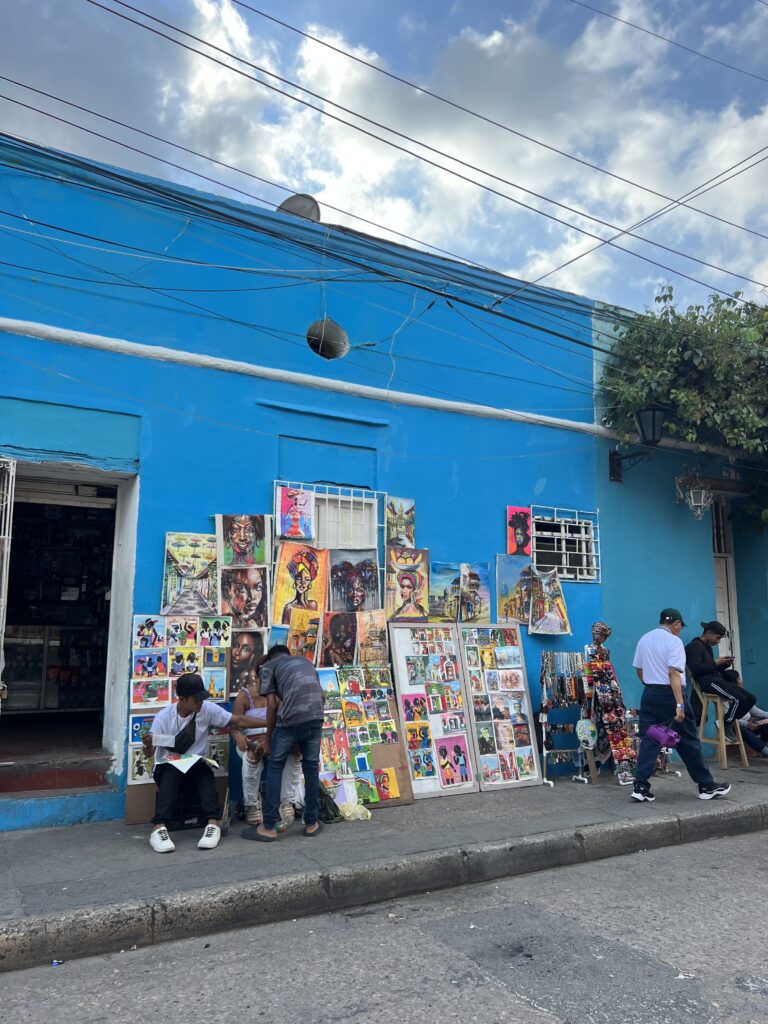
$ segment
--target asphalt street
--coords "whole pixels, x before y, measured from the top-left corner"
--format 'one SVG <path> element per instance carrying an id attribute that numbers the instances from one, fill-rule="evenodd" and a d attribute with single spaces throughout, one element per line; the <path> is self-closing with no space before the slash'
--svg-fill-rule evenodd
<path id="1" fill-rule="evenodd" d="M 199 1024 L 240 1020 L 278 1019 L 291 1024 L 394 1024 L 404 1021 L 553 1024 L 763 1024 L 768 1018 L 768 967 L 765 954 L 765 915 L 768 881 L 765 834 L 757 833 L 656 850 L 485 884 L 456 888 L 351 911 L 292 921 L 6 974 L 0 986 L 0 1021 L 12 1024 L 28 1019 L 53 1024 L 117 1024 L 162 1020 Z"/>

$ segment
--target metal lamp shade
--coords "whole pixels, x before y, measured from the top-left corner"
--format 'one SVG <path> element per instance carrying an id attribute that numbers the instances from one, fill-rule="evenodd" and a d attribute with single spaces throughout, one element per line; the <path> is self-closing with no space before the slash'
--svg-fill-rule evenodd
<path id="1" fill-rule="evenodd" d="M 634 414 L 635 423 L 640 437 L 640 441 L 643 445 L 654 447 L 658 445 L 661 439 L 663 426 L 667 415 L 667 409 L 658 403 L 652 403 Z"/>
<path id="2" fill-rule="evenodd" d="M 350 347 L 348 336 L 344 329 L 337 323 L 328 317 L 311 324 L 307 330 L 306 336 L 309 347 L 318 355 L 328 360 L 345 357 Z"/>

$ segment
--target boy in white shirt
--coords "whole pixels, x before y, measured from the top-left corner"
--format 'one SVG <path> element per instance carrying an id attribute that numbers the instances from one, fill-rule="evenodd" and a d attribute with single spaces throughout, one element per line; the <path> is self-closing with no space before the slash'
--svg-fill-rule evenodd
<path id="1" fill-rule="evenodd" d="M 221 838 L 219 801 L 212 769 L 204 759 L 207 755 L 209 726 L 223 727 L 231 723 L 240 728 L 246 728 L 251 724 L 245 715 L 233 715 L 216 703 L 206 700 L 208 694 L 201 676 L 196 673 L 184 673 L 176 680 L 177 703 L 163 709 L 155 716 L 150 731 L 144 738 L 143 743 L 148 752 L 154 747 L 155 764 L 153 776 L 157 786 L 154 825 L 149 841 L 152 848 L 159 853 L 174 852 L 175 846 L 168 834 L 168 825 L 177 807 L 180 787 L 185 774 L 195 787 L 207 824 L 198 845 L 198 849 L 214 849 Z M 166 761 L 173 753 L 200 755 L 200 759 L 184 774 Z M 158 739 L 175 738 L 171 745 L 159 745 Z"/>

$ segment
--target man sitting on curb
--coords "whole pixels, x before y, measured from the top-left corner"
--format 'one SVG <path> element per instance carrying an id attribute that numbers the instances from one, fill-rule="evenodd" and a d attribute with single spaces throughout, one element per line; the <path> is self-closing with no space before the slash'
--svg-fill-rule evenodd
<path id="1" fill-rule="evenodd" d="M 690 703 L 684 696 L 683 681 L 686 657 L 680 634 L 685 625 L 681 613 L 675 608 L 665 608 L 660 614 L 660 626 L 643 635 L 638 643 L 633 663 L 644 688 L 640 707 L 639 722 L 641 743 L 636 766 L 632 799 L 638 802 L 655 801 L 649 781 L 662 745 L 646 735 L 651 725 L 671 725 L 680 734 L 680 741 L 675 749 L 682 759 L 690 776 L 698 785 L 699 799 L 708 800 L 726 795 L 730 790 L 730 784 L 716 784 L 704 762 Z"/>
<path id="2" fill-rule="evenodd" d="M 154 718 L 150 731 L 143 739 L 144 749 L 149 753 L 154 745 L 155 766 L 153 775 L 157 786 L 155 813 L 152 821 L 155 826 L 149 840 L 152 849 L 159 853 L 169 853 L 175 851 L 175 845 L 168 835 L 168 824 L 176 814 L 180 788 L 185 775 L 168 760 L 175 754 L 199 755 L 200 759 L 185 774 L 194 786 L 207 824 L 198 845 L 198 849 L 214 849 L 221 838 L 219 801 L 212 769 L 204 759 L 208 754 L 208 726 L 222 727 L 231 723 L 240 728 L 248 728 L 253 723 L 246 715 L 233 715 L 216 703 L 205 700 L 209 696 L 201 676 L 195 673 L 183 673 L 176 681 L 177 703 L 162 709 Z M 169 745 L 159 744 L 157 740 L 166 738 L 174 740 Z"/>
<path id="3" fill-rule="evenodd" d="M 306 658 L 300 655 L 292 656 L 286 645 L 275 645 L 259 664 L 261 694 L 267 696 L 267 737 L 261 747 L 268 758 L 263 822 L 254 828 L 245 828 L 241 834 L 243 838 L 261 842 L 274 842 L 277 838 L 282 773 L 288 756 L 295 744 L 300 747 L 305 785 L 304 836 L 317 836 L 323 827 L 318 819 L 319 803 L 319 763 L 325 694 L 316 671 Z"/>
<path id="4" fill-rule="evenodd" d="M 712 648 L 718 645 L 727 634 L 727 628 L 715 619 L 707 622 L 701 622 L 702 634 L 687 644 L 685 648 L 686 660 L 688 669 L 703 693 L 710 693 L 726 701 L 725 724 L 726 739 L 730 742 L 738 742 L 733 728 L 734 721 L 742 719 L 756 703 L 756 697 L 737 682 L 739 674 L 732 670 L 733 657 L 714 657 Z"/>

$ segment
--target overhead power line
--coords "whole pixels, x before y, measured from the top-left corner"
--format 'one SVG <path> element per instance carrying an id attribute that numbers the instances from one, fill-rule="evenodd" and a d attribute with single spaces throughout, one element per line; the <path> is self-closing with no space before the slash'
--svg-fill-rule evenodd
<path id="1" fill-rule="evenodd" d="M 94 0 L 85 0 L 90 4 L 205 58 L 272 91 L 406 154 L 472 185 L 574 231 L 597 240 L 654 266 L 704 287 L 730 296 L 730 292 L 605 239 L 595 233 L 524 202 L 393 142 L 288 92 L 270 84 L 137 20 Z M 491 173 L 397 131 L 315 93 L 199 37 L 120 0 L 111 1 L 129 9 L 180 34 L 188 37 L 262 73 L 274 78 L 395 135 L 468 168 L 582 217 L 624 234 L 622 229 L 595 216 L 563 204 Z M 632 236 L 651 245 L 765 289 L 768 285 L 641 236 Z"/>
<path id="2" fill-rule="evenodd" d="M 272 15 L 241 0 L 231 0 L 238 6 L 347 58 L 379 74 L 404 85 L 417 92 L 499 129 L 581 165 L 678 206 L 683 206 L 696 213 L 742 231 L 765 238 L 767 236 L 748 227 L 729 220 L 709 211 L 693 206 L 626 177 L 528 134 L 411 81 Z M 768 0 L 760 0 L 767 5 Z"/>
<path id="3" fill-rule="evenodd" d="M 763 82 L 768 84 L 768 78 L 718 59 L 640 25 L 626 20 L 611 13 L 593 6 L 581 0 L 569 0 L 571 3 L 634 29 L 710 62 L 743 75 Z"/>

